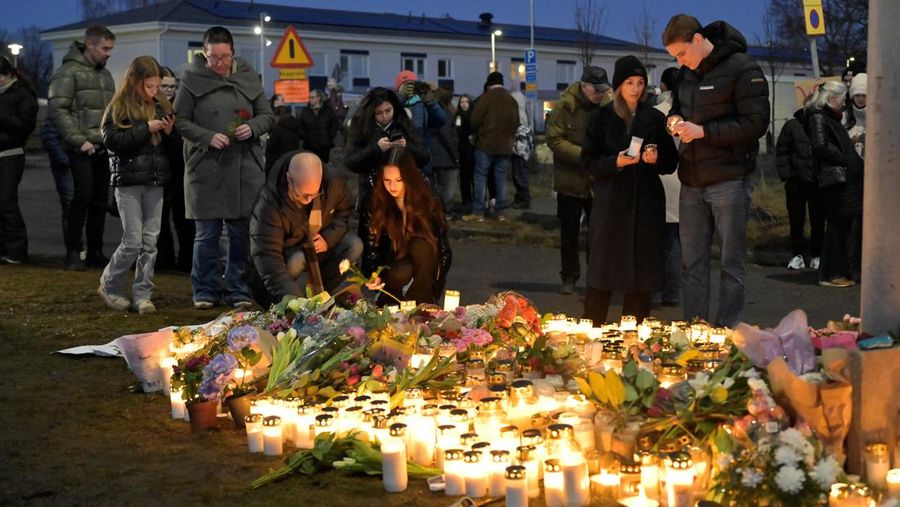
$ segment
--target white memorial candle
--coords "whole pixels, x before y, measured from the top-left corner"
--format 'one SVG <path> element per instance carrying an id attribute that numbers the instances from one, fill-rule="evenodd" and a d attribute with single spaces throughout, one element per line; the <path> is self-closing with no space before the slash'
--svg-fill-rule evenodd
<path id="1" fill-rule="evenodd" d="M 184 419 L 186 416 L 186 412 L 185 403 L 182 398 L 182 391 L 179 389 L 170 392 L 171 415 L 173 419 Z"/>
<path id="2" fill-rule="evenodd" d="M 528 507 L 528 485 L 526 477 L 527 472 L 525 467 L 518 465 L 506 467 L 505 474 L 505 485 L 506 507 Z"/>
<path id="3" fill-rule="evenodd" d="M 635 496 L 625 498 L 619 501 L 619 503 L 627 507 L 658 507 L 659 503 L 658 501 L 648 498 L 643 485 L 639 485 L 639 494 Z"/>
<path id="4" fill-rule="evenodd" d="M 601 471 L 601 473 L 590 477 L 591 485 L 591 489 L 593 500 L 598 503 L 603 504 L 614 502 L 618 499 L 621 479 L 619 475 L 605 471 Z"/>
<path id="5" fill-rule="evenodd" d="M 641 453 L 641 485 L 649 498 L 654 499 L 659 499 L 659 467 L 657 459 L 655 455 L 649 452 Z"/>
<path id="6" fill-rule="evenodd" d="M 481 460 L 482 453 L 479 451 L 466 451 L 463 453 L 464 459 L 465 489 L 465 494 L 471 498 L 481 498 L 488 495 L 489 479 L 489 475 Z"/>
<path id="7" fill-rule="evenodd" d="M 882 489 L 886 488 L 886 478 L 890 465 L 887 445 L 879 442 L 866 445 L 865 451 L 866 479 L 867 483 Z"/>
<path id="8" fill-rule="evenodd" d="M 563 489 L 565 501 L 565 505 L 569 507 L 578 507 L 586 505 L 590 502 L 590 484 L 588 476 L 587 464 L 582 455 L 577 453 L 570 453 L 561 460 L 562 473 L 563 477 Z"/>
<path id="9" fill-rule="evenodd" d="M 886 475 L 886 480 L 888 495 L 889 497 L 894 499 L 900 501 L 900 468 L 896 468 L 888 471 Z"/>
<path id="10" fill-rule="evenodd" d="M 564 498 L 564 481 L 563 476 L 558 459 L 550 459 L 544 461 L 544 499 L 547 507 L 562 507 L 565 505 Z"/>
<path id="11" fill-rule="evenodd" d="M 528 485 L 528 498 L 536 498 L 540 496 L 540 474 L 539 470 L 541 466 L 536 458 L 537 453 L 535 447 L 528 445 L 517 447 L 517 463 L 526 468 L 526 481 Z"/>
<path id="12" fill-rule="evenodd" d="M 385 491 L 391 493 L 401 492 L 407 489 L 408 482 L 406 452 L 406 448 L 404 440 L 391 438 L 381 444 L 383 482 Z"/>
<path id="13" fill-rule="evenodd" d="M 297 413 L 294 419 L 293 434 L 291 439 L 297 449 L 312 449 L 314 445 L 315 434 L 314 429 L 315 423 L 314 412 L 314 408 L 310 406 L 302 406 L 297 408 Z"/>
<path id="14" fill-rule="evenodd" d="M 281 418 L 278 416 L 268 416 L 263 421 L 263 425 L 264 455 L 269 456 L 280 456 L 283 451 L 283 434 L 281 424 Z"/>
<path id="15" fill-rule="evenodd" d="M 490 451 L 490 460 L 489 469 L 490 478 L 489 487 L 490 495 L 496 497 L 502 496 L 506 494 L 506 468 L 511 465 L 510 460 L 510 452 L 502 448 L 502 450 L 494 450 Z"/>
<path id="16" fill-rule="evenodd" d="M 248 451 L 251 453 L 262 453 L 264 449 L 262 426 L 262 416 L 259 414 L 250 414 L 244 417 L 245 426 L 247 437 Z"/>
<path id="17" fill-rule="evenodd" d="M 160 379 L 163 389 L 165 395 L 171 395 L 171 377 L 174 371 L 174 367 L 177 363 L 177 361 L 174 357 L 170 357 L 162 357 L 159 364 L 160 368 Z"/>
<path id="18" fill-rule="evenodd" d="M 460 292 L 455 290 L 451 290 L 447 289 L 449 290 L 445 290 L 444 297 L 443 309 L 446 311 L 451 312 L 455 310 L 459 305 L 460 301 Z"/>
<path id="19" fill-rule="evenodd" d="M 693 464 L 689 454 L 683 453 L 678 453 L 674 456 L 667 458 L 666 462 L 664 484 L 665 482 L 665 493 L 668 507 L 693 507 L 693 493 L 694 473 Z"/>
<path id="20" fill-rule="evenodd" d="M 449 496 L 455 496 L 465 494 L 465 483 L 463 453 L 463 449 L 448 449 L 444 451 L 444 468 L 445 494 Z"/>

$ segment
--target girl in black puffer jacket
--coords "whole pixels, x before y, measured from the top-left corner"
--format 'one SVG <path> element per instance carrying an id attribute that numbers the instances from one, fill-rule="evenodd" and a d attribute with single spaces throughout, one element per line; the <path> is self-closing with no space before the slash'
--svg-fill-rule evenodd
<path id="1" fill-rule="evenodd" d="M 18 73 L 6 57 L 0 55 L 0 263 L 19 264 L 27 260 L 27 231 L 18 203 L 18 187 L 24 171 L 25 163 L 24 146 L 28 137 L 35 128 L 38 107 L 35 90 Z"/>
<path id="2" fill-rule="evenodd" d="M 807 118 L 807 130 L 812 148 L 813 166 L 822 195 L 826 218 L 826 227 L 820 263 L 820 285 L 834 287 L 847 287 L 859 282 L 861 263 L 863 187 L 863 163 L 841 122 L 846 96 L 846 87 L 839 82 L 826 81 L 806 104 Z M 843 178 L 831 177 L 842 172 Z"/>
<path id="3" fill-rule="evenodd" d="M 108 306 L 116 310 L 124 311 L 132 307 L 141 314 L 153 313 L 157 310 L 150 300 L 154 285 L 152 281 L 157 253 L 156 244 L 159 235 L 163 200 L 163 187 L 171 177 L 170 164 L 164 144 L 171 135 L 174 124 L 174 116 L 171 104 L 160 89 L 161 69 L 153 57 L 142 56 L 135 59 L 128 68 L 123 82 L 105 111 L 102 123 L 103 140 L 110 153 L 111 185 L 114 189 L 123 229 L 122 241 L 112 256 L 101 277 L 98 292 Z M 136 260 L 136 271 L 132 289 L 133 305 L 124 295 L 123 287 L 125 275 Z"/>

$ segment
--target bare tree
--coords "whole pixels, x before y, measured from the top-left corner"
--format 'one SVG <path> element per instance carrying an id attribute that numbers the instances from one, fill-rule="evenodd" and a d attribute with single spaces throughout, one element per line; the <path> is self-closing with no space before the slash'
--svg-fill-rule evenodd
<path id="1" fill-rule="evenodd" d="M 868 21 L 868 0 L 823 0 L 823 10 L 826 32 L 825 36 L 819 38 L 818 47 L 823 75 L 837 75 L 843 68 L 848 58 L 852 56 L 864 60 L 867 49 Z M 807 47 L 809 42 L 805 32 L 804 13 L 801 2 L 797 0 L 770 0 L 769 10 L 773 18 L 774 32 L 773 36 L 779 46 L 792 48 Z"/>
<path id="2" fill-rule="evenodd" d="M 599 46 L 599 36 L 602 32 L 605 24 L 605 13 L 606 7 L 602 4 L 601 0 L 576 0 L 574 12 L 577 42 L 579 49 L 579 55 L 583 66 L 590 66 Z"/>
<path id="3" fill-rule="evenodd" d="M 649 59 L 649 54 L 654 42 L 658 40 L 659 35 L 657 29 L 658 19 L 652 15 L 646 4 L 646 0 L 641 0 L 641 9 L 639 13 L 633 20 L 632 27 L 636 42 L 641 46 L 641 51 L 643 58 L 643 63 L 647 68 L 651 67 Z"/>
<path id="4" fill-rule="evenodd" d="M 776 84 L 783 73 L 785 68 L 785 63 L 780 54 L 785 48 L 775 40 L 776 24 L 771 3 L 763 16 L 763 32 L 762 37 L 756 33 L 756 44 L 765 49 L 763 55 L 762 62 L 770 82 L 770 122 L 769 131 L 766 136 L 766 148 L 768 153 L 772 153 L 776 131 L 775 126 Z"/>
<path id="5" fill-rule="evenodd" d="M 36 88 L 40 96 L 45 96 L 53 70 L 51 43 L 40 39 L 40 29 L 34 26 L 29 26 L 12 33 L 0 29 L 0 48 L 4 49 L 3 53 L 12 61 L 12 55 L 6 51 L 8 43 L 17 42 L 24 47 L 16 59 L 17 67 Z"/>

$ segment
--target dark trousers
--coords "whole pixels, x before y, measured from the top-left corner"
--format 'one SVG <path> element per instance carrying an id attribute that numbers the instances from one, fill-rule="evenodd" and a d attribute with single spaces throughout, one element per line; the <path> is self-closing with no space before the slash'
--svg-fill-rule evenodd
<path id="1" fill-rule="evenodd" d="M 66 226 L 65 243 L 67 252 L 79 252 L 83 249 L 82 230 L 84 229 L 87 241 L 88 256 L 102 253 L 103 239 L 110 176 L 108 159 L 105 151 L 99 154 L 87 155 L 79 151 L 68 151 L 73 180 L 74 194 L 69 210 L 69 214 Z"/>
<path id="2" fill-rule="evenodd" d="M 791 243 L 793 255 L 809 255 L 809 257 L 820 257 L 821 253 L 825 226 L 825 217 L 821 194 L 816 182 L 803 182 L 790 179 L 785 182 L 786 203 L 789 219 Z M 804 236 L 804 229 L 806 220 L 807 208 L 809 213 L 810 229 L 810 238 L 809 251 Z"/>
<path id="3" fill-rule="evenodd" d="M 662 302 L 669 304 L 676 304 L 680 302 L 681 298 L 681 284 L 682 278 L 680 234 L 679 223 L 665 223 L 664 252 L 664 284 L 661 296 Z"/>
<path id="4" fill-rule="evenodd" d="M 512 173 L 515 190 L 515 202 L 529 203 L 531 199 L 530 193 L 528 165 L 525 159 L 517 155 L 512 155 Z"/>
<path id="5" fill-rule="evenodd" d="M 437 247 L 422 238 L 412 238 L 408 244 L 406 256 L 395 260 L 381 275 L 385 285 L 384 290 L 401 300 L 414 300 L 419 304 L 436 302 L 434 287 L 438 271 L 439 263 Z M 390 304 L 393 300 L 383 294 L 379 297 L 378 304 Z M 408 284 L 411 280 L 413 281 L 404 296 L 402 291 L 404 286 Z"/>
<path id="6" fill-rule="evenodd" d="M 576 282 L 580 277 L 580 263 L 579 240 L 582 215 L 589 219 L 591 211 L 592 199 L 571 196 L 559 193 L 557 197 L 557 215 L 560 221 L 560 243 L 561 265 L 560 275 L 563 282 Z"/>
<path id="7" fill-rule="evenodd" d="M 25 164 L 25 156 L 24 154 L 4 157 L 0 157 L 0 255 L 16 261 L 26 261 L 28 247 L 26 226 L 20 210 L 18 198 L 18 187 L 23 175 Z"/>
<path id="8" fill-rule="evenodd" d="M 590 319 L 597 325 L 607 322 L 607 315 L 613 292 L 594 288 L 588 287 L 586 293 L 584 307 L 585 305 L 584 318 Z M 651 291 L 641 292 L 625 293 L 624 296 L 622 315 L 632 315 L 636 317 L 639 322 L 650 315 L 651 299 Z"/>
<path id="9" fill-rule="evenodd" d="M 460 181 L 460 194 L 462 203 L 464 207 L 471 207 L 472 203 L 474 187 L 474 149 L 470 148 L 461 150 L 459 175 Z"/>
<path id="10" fill-rule="evenodd" d="M 840 277 L 859 281 L 861 269 L 862 221 L 862 216 L 848 216 L 846 217 L 828 217 L 826 225 L 820 262 L 820 280 L 827 281 Z"/>
<path id="11" fill-rule="evenodd" d="M 173 184 L 165 186 L 162 213 L 161 231 L 157 244 L 158 253 L 156 265 L 158 269 L 175 269 L 185 272 L 191 272 L 195 227 L 193 221 L 185 218 L 185 209 L 183 189 L 183 183 L 181 179 L 177 179 Z M 175 243 L 177 239 L 178 251 L 176 256 Z"/>

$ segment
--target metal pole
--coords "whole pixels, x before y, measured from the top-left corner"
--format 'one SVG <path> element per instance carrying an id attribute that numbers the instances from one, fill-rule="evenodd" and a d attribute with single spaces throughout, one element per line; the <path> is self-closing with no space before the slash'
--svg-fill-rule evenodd
<path id="1" fill-rule="evenodd" d="M 867 103 L 874 107 L 869 109 L 866 128 L 863 223 L 861 306 L 862 329 L 874 335 L 882 335 L 897 328 L 900 311 L 900 240 L 900 227 L 896 218 L 900 215 L 900 202 L 896 197 L 900 191 L 900 181 L 895 170 L 900 144 L 895 133 L 900 129 L 900 102 L 895 99 L 900 93 L 900 84 L 895 77 L 900 61 L 900 39 L 895 35 L 900 24 L 900 3 L 895 0 L 870 0 L 867 69 L 868 77 Z"/>
<path id="2" fill-rule="evenodd" d="M 491 70 L 492 72 L 498 70 L 496 69 L 495 46 L 495 39 L 496 37 L 494 32 L 491 32 Z"/>
<path id="3" fill-rule="evenodd" d="M 821 76 L 818 58 L 817 49 L 817 43 L 815 37 L 810 37 L 810 50 L 812 61 L 813 70 L 814 78 L 817 79 Z"/>
<path id="4" fill-rule="evenodd" d="M 534 23 L 535 15 L 534 0 L 530 0 L 530 47 L 534 49 Z"/>
<path id="5" fill-rule="evenodd" d="M 266 82 L 265 80 L 264 49 L 265 45 L 264 44 L 265 40 L 264 29 L 264 13 L 260 12 L 260 76 L 263 88 L 265 93 Z"/>
<path id="6" fill-rule="evenodd" d="M 535 50 L 534 34 L 535 8 L 535 4 L 534 0 L 530 0 L 530 48 Z M 536 114 L 535 107 L 537 100 L 528 100 L 529 106 L 527 110 L 530 115 L 530 124 L 536 131 L 535 124 L 536 126 L 535 118 Z"/>

